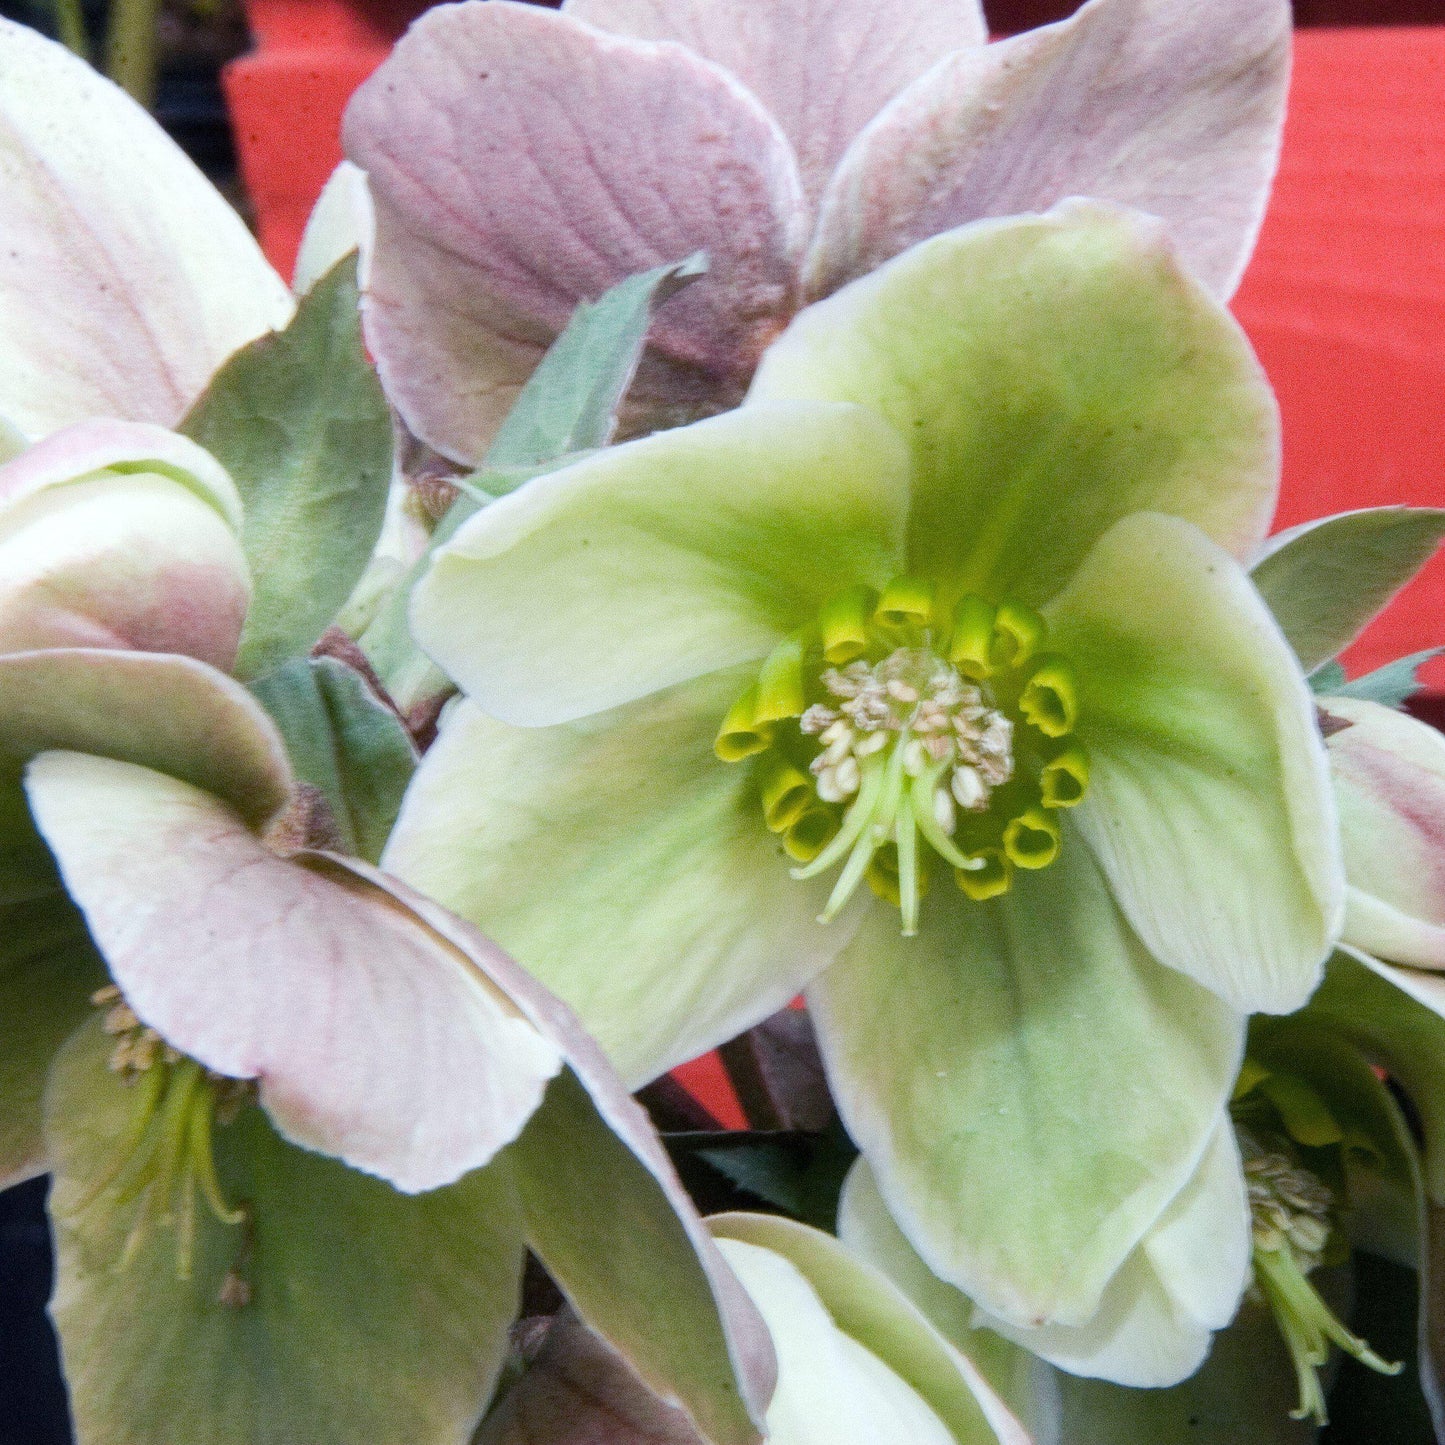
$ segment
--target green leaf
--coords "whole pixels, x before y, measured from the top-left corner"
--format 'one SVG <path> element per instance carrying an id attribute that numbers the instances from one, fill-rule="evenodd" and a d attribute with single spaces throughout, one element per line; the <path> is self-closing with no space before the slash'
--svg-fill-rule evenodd
<path id="1" fill-rule="evenodd" d="M 1445 647 L 1438 646 L 1419 651 L 1391 662 L 1336 689 L 1336 694 L 1375 702 L 1392 707 L 1401 707 L 1405 701 L 1423 686 L 1417 672 L 1426 662 L 1445 653 Z"/>
<path id="2" fill-rule="evenodd" d="M 114 1158 L 136 1096 L 105 1066 L 111 1045 L 98 1020 L 74 1036 L 57 1060 L 46 1099 L 47 1136 L 57 1168 L 51 1206 L 58 1251 L 58 1282 L 54 1305 L 78 1437 L 89 1445 L 298 1445 L 463 1445 L 487 1402 L 502 1362 L 519 1295 L 523 1237 L 514 1188 L 506 1167 L 478 1170 L 455 1185 L 420 1196 L 401 1195 L 384 1183 L 283 1142 L 257 1107 L 215 1130 L 216 1162 L 226 1203 L 247 1209 L 246 1223 L 224 1226 L 199 1206 L 192 1277 L 178 1277 L 175 1225 L 153 1223 L 126 1269 L 117 1268 L 138 1204 L 120 1205 L 114 1186 L 81 1207 Z M 238 1280 L 250 1299 L 239 1304 Z"/>
<path id="3" fill-rule="evenodd" d="M 1398 506 L 1357 510 L 1307 523 L 1275 536 L 1251 574 L 1307 672 L 1342 651 L 1428 560 L 1445 535 L 1445 509 Z"/>
<path id="4" fill-rule="evenodd" d="M 388 407 L 361 341 L 355 256 L 339 262 L 302 300 L 287 330 L 263 336 L 226 362 L 180 428 L 214 454 L 227 468 L 244 498 L 243 543 L 256 586 L 242 639 L 236 672 L 243 677 L 257 676 L 306 651 L 348 598 L 372 554 L 384 518 L 391 467 L 392 433 Z"/>
<path id="5" fill-rule="evenodd" d="M 502 470 L 540 467 L 558 457 L 606 445 L 611 439 L 618 409 L 638 363 L 654 309 L 706 271 L 706 258 L 699 252 L 679 263 L 659 267 L 627 278 L 594 302 L 582 303 L 532 375 L 489 448 L 477 475 L 480 486 L 495 497 L 517 485 L 490 486 L 491 475 Z"/>
<path id="6" fill-rule="evenodd" d="M 373 863 L 378 861 L 417 762 L 417 754 L 401 721 L 378 699 L 362 675 L 333 657 L 296 658 L 250 685 L 281 731 L 298 777 L 323 793 L 340 830 L 344 851 Z"/>
<path id="7" fill-rule="evenodd" d="M 433 533 L 427 552 L 411 566 L 360 642 L 393 697 L 404 707 L 445 685 L 440 672 L 418 652 L 409 632 L 408 613 L 413 586 L 430 564 L 431 554 L 488 501 L 611 441 L 618 408 L 635 373 L 654 309 L 705 271 L 705 260 L 699 255 L 627 278 L 594 302 L 581 304 L 526 383 L 479 467 Z"/>
<path id="8" fill-rule="evenodd" d="M 1308 681 L 1312 691 L 1317 695 L 1328 695 L 1337 694 L 1347 681 L 1347 676 L 1339 661 L 1332 660 L 1323 664 L 1308 676 Z"/>
<path id="9" fill-rule="evenodd" d="M 835 1121 L 826 1132 L 818 1135 L 780 1135 L 771 1139 L 745 1135 L 719 1136 L 716 1143 L 697 1150 L 697 1155 L 739 1188 L 811 1226 L 831 1231 L 835 1224 L 839 1194 L 857 1152 L 840 1124 Z"/>

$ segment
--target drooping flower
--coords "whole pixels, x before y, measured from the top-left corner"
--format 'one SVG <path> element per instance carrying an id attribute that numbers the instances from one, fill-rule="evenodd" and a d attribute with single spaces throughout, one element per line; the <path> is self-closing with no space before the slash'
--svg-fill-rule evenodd
<path id="1" fill-rule="evenodd" d="M 286 743 L 254 694 L 230 677 L 253 585 L 239 539 L 242 505 L 229 475 L 199 446 L 153 425 L 98 420 L 59 430 L 0 469 L 0 1170 L 1 1185 L 50 1169 L 59 1261 L 56 1313 L 80 1438 L 168 1438 L 180 1417 L 196 1439 L 465 1441 L 499 1369 L 528 1239 L 592 1323 L 719 1438 L 753 1441 L 768 1389 L 768 1338 L 714 1254 L 646 1123 L 575 1023 L 484 938 L 345 851 L 375 852 L 401 789 L 380 765 L 412 766 L 409 743 L 359 679 L 326 697 L 339 731 L 320 740 L 336 772 L 358 769 L 365 783 L 346 818 L 294 770 Z M 671 1340 L 642 1324 L 660 1295 L 689 1302 Z M 612 1262 L 639 1231 L 649 1258 L 618 1280 Z M 404 1371 L 407 1390 L 352 1389 L 353 1381 Z M 416 1317 L 432 1323 L 430 1344 L 419 1354 Z"/>
<path id="2" fill-rule="evenodd" d="M 1092 0 L 1070 19 L 991 46 L 977 0 L 567 0 L 559 15 L 528 5 L 491 1 L 437 7 L 420 20 L 353 101 L 344 127 L 348 154 L 368 175 L 378 225 L 366 300 L 368 336 L 389 394 L 416 435 L 454 460 L 476 462 L 526 376 L 577 306 L 633 274 L 706 250 L 711 272 L 659 315 L 633 397 L 640 427 L 698 416 L 739 402 L 764 349 L 797 311 L 928 237 L 980 218 L 1042 211 L 1070 195 L 1110 200 L 1162 216 L 1187 263 L 1222 298 L 1233 292 L 1253 244 L 1278 153 L 1288 67 L 1290 8 L 1281 0 Z"/>
<path id="3" fill-rule="evenodd" d="M 1107 208 L 1075 204 L 1047 217 L 983 223 L 927 242 L 800 317 L 769 353 L 745 405 L 733 413 L 621 446 L 536 481 L 482 511 L 440 552 L 412 610 L 417 638 L 466 691 L 411 788 L 384 864 L 479 924 L 572 1004 L 630 1080 L 638 1083 L 757 1022 L 806 986 L 839 1106 L 893 1210 L 933 1269 L 1018 1326 L 1092 1319 L 1106 1284 L 1202 1161 L 1238 1067 L 1243 1011 L 1296 1009 L 1313 989 L 1337 931 L 1343 896 L 1324 755 L 1299 666 L 1237 563 L 1268 527 L 1277 469 L 1274 406 L 1239 331 L 1173 260 L 1154 223 Z"/>
<path id="4" fill-rule="evenodd" d="M 73 423 L 100 416 L 175 426 L 222 361 L 243 344 L 288 321 L 292 299 L 234 210 L 144 110 L 77 56 L 8 19 L 0 23 L 0 158 L 5 176 L 0 208 L 0 418 L 32 440 Z"/>
<path id="5" fill-rule="evenodd" d="M 768 1322 L 779 1351 L 779 1381 L 767 1414 L 766 1436 L 771 1445 L 1029 1445 L 1029 1437 L 968 1359 L 939 1334 L 886 1277 L 818 1230 L 775 1217 L 733 1213 L 708 1220 L 721 1251 Z M 517 1445 L 538 1439 L 552 1445 L 577 1445 L 605 1439 L 612 1445 L 705 1445 L 700 1435 L 679 1412 L 643 1387 L 612 1350 L 565 1315 L 551 1322 L 536 1358 L 482 1428 L 477 1445 Z"/>
<path id="6" fill-rule="evenodd" d="M 1244 1065 L 1208 1166 L 1171 1204 L 1109 1287 L 1096 1319 L 1079 1329 L 1016 1330 L 1001 1324 L 927 1269 L 888 1212 L 864 1161 L 854 1167 L 839 1203 L 839 1232 L 849 1248 L 888 1274 L 953 1344 L 976 1360 L 1033 1432 L 1036 1445 L 1079 1445 L 1106 1438 L 1128 1439 L 1132 1445 L 1169 1445 L 1187 1435 L 1209 1445 L 1228 1445 L 1242 1433 L 1271 1442 L 1302 1439 L 1327 1420 L 1321 1375 L 1335 1346 L 1385 1375 L 1401 1372 L 1343 1324 L 1340 1282 L 1355 1249 L 1399 1251 L 1402 1223 L 1406 1255 L 1413 1255 L 1419 1169 L 1404 1116 L 1359 1049 L 1313 1009 L 1288 1019 L 1256 1019 Z M 1028 1361 L 1016 1344 L 1059 1367 L 1058 1375 Z"/>

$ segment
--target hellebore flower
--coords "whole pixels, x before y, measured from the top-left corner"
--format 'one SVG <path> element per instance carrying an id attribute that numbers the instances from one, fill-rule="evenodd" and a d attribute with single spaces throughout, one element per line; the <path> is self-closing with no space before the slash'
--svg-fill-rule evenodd
<path id="1" fill-rule="evenodd" d="M 81 1441 L 187 1436 L 217 1442 L 287 1439 L 463 1442 L 500 1368 L 528 1239 L 585 1316 L 717 1440 L 754 1441 L 769 1387 L 767 1335 L 713 1251 L 642 1116 L 576 1024 L 489 942 L 395 881 L 336 851 L 340 829 L 317 790 L 298 780 L 278 730 L 252 693 L 221 671 L 235 657 L 252 584 L 236 534 L 241 506 L 231 479 L 203 449 L 154 425 L 91 421 L 54 433 L 0 470 L 0 1020 L 0 1185 L 50 1169 L 59 1266 L 55 1311 Z M 683 1302 L 669 1338 L 651 1329 L 659 1298 Z M 375 1390 L 403 1371 L 409 1388 Z"/>
<path id="2" fill-rule="evenodd" d="M 1102 1439 L 1125 1439 L 1135 1445 L 1172 1445 L 1183 1437 L 1225 1445 L 1243 1437 L 1285 1441 L 1305 1438 L 1296 1421 L 1326 1422 L 1320 1373 L 1334 1344 L 1387 1375 L 1400 1372 L 1344 1326 L 1331 1303 L 1354 1248 L 1400 1253 L 1401 1224 L 1412 1256 L 1419 1168 L 1404 1116 L 1359 1049 L 1311 1010 L 1287 1019 L 1257 1019 L 1251 1029 L 1249 1051 L 1212 1153 L 1215 1162 L 1182 1191 L 1111 1284 L 1096 1321 L 1081 1329 L 1008 1330 L 927 1269 L 890 1215 L 863 1160 L 854 1166 L 839 1205 L 839 1232 L 847 1247 L 885 1272 L 953 1344 L 977 1362 L 1032 1431 L 1036 1445 L 1080 1445 Z M 1062 1368 L 1052 1379 L 991 1330 Z"/>
<path id="3" fill-rule="evenodd" d="M 245 342 L 285 324 L 293 309 L 290 296 L 236 213 L 144 109 L 68 50 L 9 20 L 0 21 L 0 158 L 5 178 L 0 208 L 0 418 L 32 440 L 87 417 L 108 416 L 172 426 L 179 420 L 223 360 Z"/>
<path id="4" fill-rule="evenodd" d="M 708 1221 L 720 1249 L 767 1321 L 779 1351 L 778 1384 L 766 1417 L 766 1437 L 771 1445 L 1029 1445 L 1029 1437 L 967 1358 L 950 1345 L 888 1279 L 821 1232 L 775 1216 L 719 1215 Z M 605 1343 L 564 1315 L 552 1322 L 536 1356 L 478 1433 L 478 1445 L 520 1445 L 531 1440 L 560 1445 L 705 1445 L 688 1421 L 645 1389 Z"/>
<path id="5" fill-rule="evenodd" d="M 1265 532 L 1276 489 L 1275 409 L 1235 324 L 1179 267 L 1149 219 L 1081 202 L 1044 217 L 987 222 L 933 239 L 801 316 L 767 355 L 747 402 L 736 412 L 617 447 L 532 482 L 474 516 L 440 552 L 414 596 L 416 638 L 465 691 L 412 783 L 383 865 L 477 923 L 570 1003 L 635 1084 L 757 1023 L 805 987 L 842 1115 L 919 1253 L 992 1313 L 1018 1326 L 1088 1321 L 1110 1279 L 1202 1162 L 1238 1068 L 1245 1011 L 1296 1009 L 1312 992 L 1338 929 L 1343 890 L 1325 761 L 1309 693 L 1287 645 L 1237 562 Z"/>
<path id="6" fill-rule="evenodd" d="M 507 0 L 439 6 L 421 18 L 350 104 L 344 134 L 348 156 L 366 172 L 377 212 L 365 307 L 367 334 L 388 394 L 415 435 L 455 461 L 477 462 L 519 387 L 577 306 L 633 274 L 706 250 L 711 272 L 658 316 L 633 395 L 635 429 L 686 420 L 737 404 L 765 348 L 797 311 L 928 237 L 981 218 L 1043 211 L 1069 195 L 1108 200 L 1162 216 L 1183 258 L 1220 298 L 1232 293 L 1252 247 L 1277 159 L 1288 70 L 1290 11 L 1284 0 L 1092 0 L 1070 19 L 991 46 L 977 0 L 567 0 L 560 14 Z"/>

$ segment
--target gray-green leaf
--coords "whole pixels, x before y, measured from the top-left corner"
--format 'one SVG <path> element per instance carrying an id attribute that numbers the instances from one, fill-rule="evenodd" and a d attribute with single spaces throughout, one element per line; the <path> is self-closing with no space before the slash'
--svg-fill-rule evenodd
<path id="1" fill-rule="evenodd" d="M 341 260 L 301 301 L 291 325 L 245 346 L 223 366 L 180 428 L 228 467 L 245 503 L 243 542 L 256 590 L 241 642 L 237 674 L 253 678 L 306 651 L 346 601 L 368 562 L 382 526 L 391 471 L 392 433 L 388 407 L 361 341 L 355 257 Z"/>
<path id="2" fill-rule="evenodd" d="M 1339 681 L 1327 690 L 1334 695 L 1363 699 L 1398 708 L 1424 685 L 1417 675 L 1420 667 L 1433 658 L 1445 652 L 1445 647 L 1433 647 L 1403 657 L 1350 681 Z M 1316 692 L 1324 691 L 1323 687 L 1316 686 Z"/>
<path id="3" fill-rule="evenodd" d="M 394 713 L 379 701 L 361 674 L 333 657 L 295 659 L 253 683 L 251 688 L 282 731 L 297 776 L 323 793 L 338 826 L 345 852 L 377 863 L 418 758 L 410 738 Z"/>
<path id="4" fill-rule="evenodd" d="M 1313 669 L 1346 647 L 1431 556 L 1445 534 L 1445 509 L 1396 506 L 1357 510 L 1307 523 L 1272 537 L 1265 554 L 1254 564 L 1251 575 L 1307 672 Z"/>

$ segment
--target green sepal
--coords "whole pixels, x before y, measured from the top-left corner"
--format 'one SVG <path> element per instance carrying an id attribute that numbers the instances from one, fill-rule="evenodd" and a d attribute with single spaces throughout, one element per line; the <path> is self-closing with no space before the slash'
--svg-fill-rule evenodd
<path id="1" fill-rule="evenodd" d="M 391 468 L 392 430 L 388 406 L 361 339 L 355 255 L 338 262 L 301 301 L 287 330 L 262 336 L 229 359 L 182 423 L 181 430 L 216 456 L 234 478 L 244 503 L 243 545 L 256 587 L 235 667 L 239 676 L 255 677 L 306 651 L 342 607 L 366 567 L 383 524 Z"/>
<path id="2" fill-rule="evenodd" d="M 1445 535 L 1445 508 L 1382 507 L 1353 511 L 1307 523 L 1272 540 L 1264 556 L 1255 563 L 1250 574 L 1307 673 L 1341 651 L 1429 559 Z"/>
<path id="3" fill-rule="evenodd" d="M 281 730 L 298 777 L 323 793 L 338 827 L 344 852 L 377 863 L 419 758 L 408 734 L 396 715 L 381 702 L 361 674 L 333 657 L 296 658 L 251 684 L 251 689 Z"/>
<path id="4" fill-rule="evenodd" d="M 199 1210 L 193 1277 L 178 1279 L 174 1228 L 154 1222 L 125 1270 L 116 1269 L 137 1205 L 117 1210 L 107 1192 L 81 1213 L 75 1207 L 110 1163 L 131 1104 L 130 1093 L 106 1067 L 110 1044 L 98 1020 L 75 1035 L 57 1059 L 46 1098 L 47 1135 L 57 1171 L 50 1201 L 59 1265 L 52 1314 L 58 1326 L 77 1434 L 88 1445 L 171 1445 L 180 1440 L 222 1445 L 465 1445 L 489 1398 L 506 1352 L 508 1330 L 518 1306 L 523 1240 L 515 1189 L 506 1167 L 489 1166 L 446 1188 L 416 1197 L 282 1141 L 256 1106 L 215 1131 L 215 1156 L 225 1197 L 248 1210 L 248 1224 L 226 1227 Z"/>

